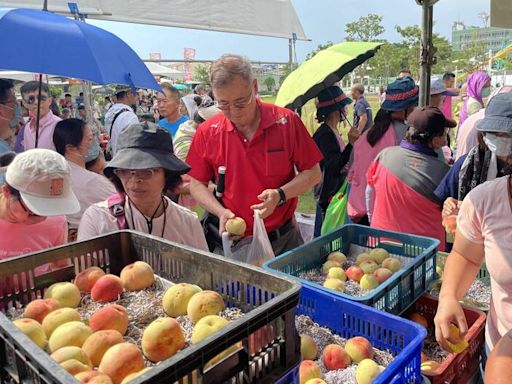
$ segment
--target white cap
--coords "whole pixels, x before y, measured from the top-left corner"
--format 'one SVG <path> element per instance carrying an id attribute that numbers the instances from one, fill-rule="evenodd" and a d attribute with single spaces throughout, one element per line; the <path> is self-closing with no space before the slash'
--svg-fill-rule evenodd
<path id="1" fill-rule="evenodd" d="M 24 203 L 30 211 L 39 216 L 49 216 L 68 215 L 76 213 L 80 211 L 80 205 L 72 190 L 71 183 L 71 170 L 65 158 L 57 152 L 46 149 L 32 149 L 17 155 L 7 168 L 5 180 L 10 186 L 19 191 L 21 197 Z"/>

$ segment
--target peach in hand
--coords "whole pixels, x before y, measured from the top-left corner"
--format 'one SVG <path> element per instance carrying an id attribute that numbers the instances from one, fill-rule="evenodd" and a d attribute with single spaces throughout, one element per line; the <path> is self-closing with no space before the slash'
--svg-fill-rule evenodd
<path id="1" fill-rule="evenodd" d="M 227 220 L 225 226 L 226 230 L 230 235 L 237 236 L 241 236 L 245 233 L 246 229 L 246 223 L 243 219 L 239 217 L 235 217 Z"/>

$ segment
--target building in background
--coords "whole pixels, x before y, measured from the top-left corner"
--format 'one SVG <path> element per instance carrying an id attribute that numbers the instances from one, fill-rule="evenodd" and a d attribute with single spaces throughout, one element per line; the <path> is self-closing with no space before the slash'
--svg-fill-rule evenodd
<path id="1" fill-rule="evenodd" d="M 485 50 L 486 53 L 490 51 L 493 55 L 510 44 L 512 43 L 512 29 L 497 28 L 491 27 L 485 27 L 467 26 L 462 22 L 454 22 L 452 29 L 452 46 L 455 51 L 461 51 L 467 49 L 472 45 L 477 44 L 481 44 Z"/>

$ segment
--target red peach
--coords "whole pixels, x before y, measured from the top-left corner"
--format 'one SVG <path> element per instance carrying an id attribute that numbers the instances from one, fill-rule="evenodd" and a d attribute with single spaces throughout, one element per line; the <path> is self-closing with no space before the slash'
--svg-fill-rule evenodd
<path id="1" fill-rule="evenodd" d="M 118 331 L 121 335 L 125 334 L 128 327 L 129 322 L 128 317 L 126 310 L 123 306 L 116 304 L 112 304 L 104 307 L 99 310 L 92 315 L 90 319 L 89 324 L 94 333 L 99 330 L 106 330 L 110 329 Z"/>
<path id="2" fill-rule="evenodd" d="M 393 272 L 390 270 L 386 268 L 377 268 L 379 269 L 375 270 L 373 274 L 377 279 L 380 284 L 387 280 L 387 279 L 393 275 Z"/>
<path id="3" fill-rule="evenodd" d="M 145 367 L 143 354 L 135 344 L 125 342 L 117 344 L 108 349 L 104 355 L 99 366 L 98 371 L 106 374 L 110 377 L 114 384 L 120 384 L 127 375 L 140 371 Z"/>
<path id="4" fill-rule="evenodd" d="M 47 299 L 37 299 L 29 303 L 26 307 L 23 314 L 23 318 L 30 318 L 35 320 L 42 324 L 44 317 L 49 313 L 55 310 L 60 308 L 60 304 L 59 301 L 53 298 Z"/>
<path id="5" fill-rule="evenodd" d="M 320 368 L 317 363 L 311 360 L 303 360 L 300 365 L 299 370 L 300 384 L 304 384 L 308 381 L 315 378 L 322 378 L 322 373 Z"/>
<path id="6" fill-rule="evenodd" d="M 351 359 L 347 352 L 340 345 L 334 344 L 330 344 L 325 347 L 322 356 L 323 365 L 329 370 L 333 370 L 344 369 L 351 364 Z"/>
<path id="7" fill-rule="evenodd" d="M 372 359 L 374 354 L 372 346 L 370 342 L 365 338 L 360 336 L 356 336 L 348 340 L 345 346 L 345 350 L 349 355 L 354 363 L 358 363 L 365 359 Z"/>
<path id="8" fill-rule="evenodd" d="M 364 275 L 364 271 L 359 267 L 355 265 L 353 265 L 347 269 L 346 274 L 349 279 L 354 281 L 359 282 L 363 275 Z"/>
<path id="9" fill-rule="evenodd" d="M 108 349 L 112 346 L 120 343 L 124 341 L 122 336 L 119 332 L 115 330 L 110 329 L 108 330 L 101 330 L 94 333 L 86 339 L 83 345 L 82 344 L 82 349 L 91 361 L 93 367 L 97 367 L 100 363 L 103 356 Z"/>
<path id="10" fill-rule="evenodd" d="M 93 301 L 102 302 L 109 302 L 117 300 L 119 296 L 123 291 L 123 286 L 120 278 L 112 274 L 108 274 L 99 278 L 94 285 L 91 290 L 91 297 Z"/>
<path id="11" fill-rule="evenodd" d="M 93 266 L 93 267 L 88 268 L 81 272 L 75 277 L 74 284 L 78 287 L 81 292 L 85 292 L 89 293 L 96 282 L 100 278 L 106 274 L 100 267 Z"/>

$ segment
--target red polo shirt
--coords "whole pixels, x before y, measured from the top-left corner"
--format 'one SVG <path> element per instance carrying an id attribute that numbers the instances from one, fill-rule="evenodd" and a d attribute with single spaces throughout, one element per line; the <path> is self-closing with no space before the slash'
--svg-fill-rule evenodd
<path id="1" fill-rule="evenodd" d="M 190 176 L 202 182 L 217 180 L 219 166 L 226 166 L 225 190 L 222 200 L 224 206 L 246 221 L 247 225 L 246 235 L 252 235 L 253 219 L 253 211 L 250 206 L 261 202 L 256 198 L 263 190 L 278 188 L 286 184 L 296 176 L 295 168 L 300 172 L 311 168 L 322 159 L 322 155 L 300 119 L 294 112 L 271 104 L 258 101 L 261 118 L 259 127 L 251 141 L 247 140 L 221 112 L 200 125 L 193 139 L 186 161 L 191 167 Z M 276 207 L 272 215 L 265 219 L 266 230 L 270 232 L 278 228 L 293 217 L 298 199 L 293 197 L 280 207 Z"/>

